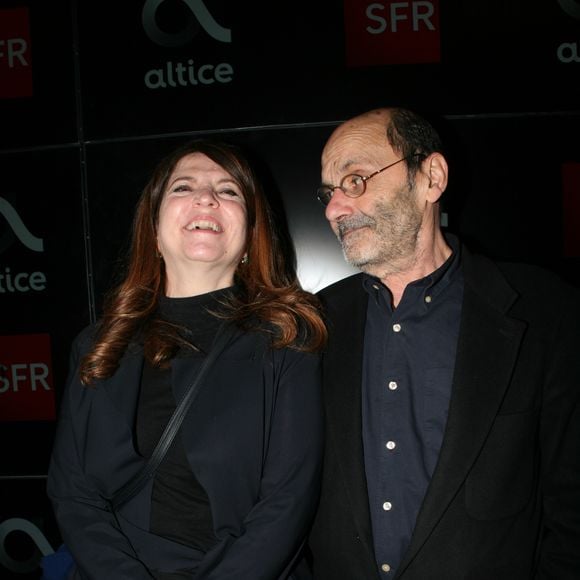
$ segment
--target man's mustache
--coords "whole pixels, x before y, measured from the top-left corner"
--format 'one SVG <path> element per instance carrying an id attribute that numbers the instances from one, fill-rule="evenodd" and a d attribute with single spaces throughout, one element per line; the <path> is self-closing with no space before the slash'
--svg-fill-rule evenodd
<path id="1" fill-rule="evenodd" d="M 344 218 L 337 223 L 337 237 L 342 241 L 343 237 L 349 232 L 363 227 L 374 226 L 376 222 L 372 217 L 362 214 L 351 216 Z"/>

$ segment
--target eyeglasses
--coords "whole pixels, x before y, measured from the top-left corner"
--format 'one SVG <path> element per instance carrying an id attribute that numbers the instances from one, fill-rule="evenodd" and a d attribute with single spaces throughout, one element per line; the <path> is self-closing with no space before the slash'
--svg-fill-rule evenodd
<path id="1" fill-rule="evenodd" d="M 362 196 L 366 190 L 366 184 L 371 178 L 396 165 L 413 157 L 424 156 L 421 154 L 414 154 L 400 159 L 374 172 L 367 176 L 363 176 L 356 174 L 349 174 L 343 177 L 339 185 L 334 186 L 330 185 L 322 185 L 317 190 L 317 198 L 324 207 L 328 205 L 334 194 L 335 189 L 340 189 L 347 197 L 356 198 Z"/>

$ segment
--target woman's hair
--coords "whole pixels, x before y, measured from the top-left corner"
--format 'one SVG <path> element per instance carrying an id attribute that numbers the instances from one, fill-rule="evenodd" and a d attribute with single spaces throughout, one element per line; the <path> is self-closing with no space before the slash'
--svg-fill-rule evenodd
<path id="1" fill-rule="evenodd" d="M 317 297 L 301 288 L 291 261 L 278 237 L 272 210 L 256 174 L 242 150 L 233 144 L 207 139 L 198 139 L 181 146 L 157 165 L 137 204 L 124 278 L 120 284 L 107 294 L 93 347 L 81 362 L 80 377 L 84 385 L 111 376 L 115 371 L 130 342 L 138 336 L 143 343 L 145 358 L 156 366 L 166 366 L 184 342 L 179 328 L 156 317 L 159 298 L 164 295 L 166 280 L 164 263 L 157 250 L 157 231 L 160 207 L 170 177 L 178 162 L 185 156 L 195 153 L 204 154 L 230 174 L 240 187 L 246 202 L 247 220 L 246 260 L 236 268 L 234 281 L 240 291 L 234 294 L 222 313 L 242 327 L 251 328 L 258 319 L 261 329 L 271 329 L 275 349 L 287 346 L 311 352 L 321 349 L 326 339 L 326 329 L 321 317 Z"/>

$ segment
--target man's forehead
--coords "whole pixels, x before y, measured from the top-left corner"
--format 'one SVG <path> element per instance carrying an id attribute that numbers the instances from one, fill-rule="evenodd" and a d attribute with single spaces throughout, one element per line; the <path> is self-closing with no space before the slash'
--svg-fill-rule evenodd
<path id="1" fill-rule="evenodd" d="M 384 130 L 379 130 L 375 127 L 367 125 L 356 127 L 351 129 L 344 127 L 344 131 L 335 133 L 328 141 L 322 153 L 321 164 L 323 168 L 329 166 L 338 171 L 345 170 L 358 163 L 375 161 L 378 155 L 388 151 L 390 147 Z"/>

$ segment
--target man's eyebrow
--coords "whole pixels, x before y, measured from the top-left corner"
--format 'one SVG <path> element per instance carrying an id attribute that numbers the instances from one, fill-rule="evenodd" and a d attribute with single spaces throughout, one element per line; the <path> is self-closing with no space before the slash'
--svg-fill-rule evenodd
<path id="1" fill-rule="evenodd" d="M 348 171 L 351 167 L 360 163 L 360 160 L 354 159 L 347 159 L 338 167 L 338 171 L 342 173 L 344 173 Z"/>

